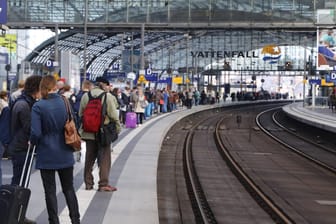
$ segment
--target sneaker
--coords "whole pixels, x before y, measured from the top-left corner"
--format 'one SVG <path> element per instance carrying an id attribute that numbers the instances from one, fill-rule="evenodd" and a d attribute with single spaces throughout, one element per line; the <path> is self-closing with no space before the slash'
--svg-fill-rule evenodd
<path id="1" fill-rule="evenodd" d="M 36 224 L 36 222 L 27 218 L 25 218 L 23 223 L 26 224 Z"/>
<path id="2" fill-rule="evenodd" d="M 99 187 L 98 191 L 103 192 L 110 192 L 117 191 L 117 188 L 109 185 L 105 186 Z"/>

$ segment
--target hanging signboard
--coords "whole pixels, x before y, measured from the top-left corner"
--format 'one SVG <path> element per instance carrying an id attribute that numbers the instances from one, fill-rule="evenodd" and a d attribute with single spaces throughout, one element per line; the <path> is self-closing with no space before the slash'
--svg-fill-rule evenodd
<path id="1" fill-rule="evenodd" d="M 7 22 L 7 0 L 0 0 L 0 24 L 6 24 Z"/>
<path id="2" fill-rule="evenodd" d="M 173 83 L 178 84 L 182 84 L 183 82 L 183 78 L 181 77 L 174 77 L 172 80 Z"/>
<path id="3" fill-rule="evenodd" d="M 125 78 L 126 78 L 126 73 L 124 72 L 118 72 L 114 71 L 110 72 L 110 71 L 106 73 L 106 78 L 111 81 L 112 79 Z"/>
<path id="4" fill-rule="evenodd" d="M 150 73 L 148 73 L 149 68 L 148 70 L 147 68 L 145 76 L 146 80 L 152 82 L 156 82 L 158 79 L 159 72 L 158 74 L 158 72 L 154 72 L 150 70 Z"/>
<path id="5" fill-rule="evenodd" d="M 164 78 L 160 78 L 157 82 L 158 83 L 165 83 L 169 85 L 171 85 L 172 81 L 172 78 L 170 77 L 162 77 Z"/>
<path id="6" fill-rule="evenodd" d="M 12 54 L 16 53 L 17 49 L 17 35 L 15 34 L 7 34 L 3 36 L 0 36 L 0 46 L 7 48 L 8 52 L 8 53 Z M 1 3 L 1 0 L 0 1 Z"/>

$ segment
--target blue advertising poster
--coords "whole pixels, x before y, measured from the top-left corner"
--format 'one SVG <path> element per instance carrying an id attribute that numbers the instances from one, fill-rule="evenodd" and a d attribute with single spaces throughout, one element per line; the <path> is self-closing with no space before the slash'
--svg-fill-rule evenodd
<path id="1" fill-rule="evenodd" d="M 0 24 L 6 24 L 7 22 L 7 0 L 0 0 Z"/>

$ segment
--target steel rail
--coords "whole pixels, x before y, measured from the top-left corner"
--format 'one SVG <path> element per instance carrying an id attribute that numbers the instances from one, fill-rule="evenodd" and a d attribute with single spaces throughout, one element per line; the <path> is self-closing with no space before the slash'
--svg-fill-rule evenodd
<path id="1" fill-rule="evenodd" d="M 334 174 L 336 174 L 336 169 L 333 167 L 329 166 L 321 161 L 311 156 L 292 146 L 280 139 L 273 135 L 272 134 L 272 133 L 265 129 L 260 122 L 259 119 L 263 114 L 268 112 L 272 110 L 274 110 L 274 108 L 268 110 L 266 110 L 256 116 L 256 122 L 259 128 L 265 133 L 273 139 L 275 140 L 284 146 L 290 149 L 294 152 L 305 158 L 310 161 L 325 169 Z"/>
<path id="2" fill-rule="evenodd" d="M 217 143 L 218 149 L 223 158 L 228 164 L 233 173 L 237 176 L 239 180 L 257 202 L 262 205 L 264 209 L 272 218 L 277 223 L 281 223 L 290 224 L 295 223 L 286 213 L 273 202 L 273 200 L 268 197 L 258 186 L 244 171 L 243 169 L 235 160 L 223 142 L 219 129 L 223 119 L 217 123 L 214 135 Z"/>
<path id="3" fill-rule="evenodd" d="M 196 207 L 192 205 L 196 220 L 197 223 L 212 224 L 216 224 L 217 222 L 215 217 L 207 201 L 201 185 L 194 165 L 192 153 L 192 143 L 195 129 L 199 124 L 203 122 L 208 119 L 200 121 L 191 128 L 188 133 L 186 139 L 184 143 L 183 155 L 183 159 L 185 168 L 185 173 L 187 186 L 192 186 L 188 190 L 191 201 L 194 199 Z"/>

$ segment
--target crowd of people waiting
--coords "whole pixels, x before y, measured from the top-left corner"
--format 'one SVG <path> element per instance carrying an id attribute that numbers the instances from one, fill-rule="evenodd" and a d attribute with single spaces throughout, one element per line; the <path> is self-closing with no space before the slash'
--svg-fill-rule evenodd
<path id="1" fill-rule="evenodd" d="M 22 174 L 25 157 L 30 146 L 36 146 L 35 161 L 35 168 L 39 170 L 44 190 L 46 204 L 49 224 L 59 224 L 56 191 L 56 182 L 55 177 L 57 172 L 60 179 L 62 189 L 69 211 L 70 220 L 72 224 L 80 223 L 79 205 L 73 183 L 73 173 L 75 158 L 71 145 L 66 144 L 64 134 L 64 126 L 68 118 L 68 112 L 66 108 L 66 100 L 70 103 L 79 133 L 86 144 L 86 149 L 84 167 L 84 181 L 86 190 L 94 190 L 94 179 L 92 173 L 94 164 L 97 160 L 99 170 L 98 191 L 107 192 L 117 191 L 117 187 L 109 185 L 109 175 L 111 167 L 111 146 L 102 147 L 97 139 L 95 134 L 84 131 L 81 122 L 84 111 L 89 101 L 89 94 L 95 97 L 103 93 L 107 104 L 107 115 L 104 121 L 104 125 L 115 121 L 117 133 L 121 132 L 121 127 L 125 125 L 127 112 L 135 112 L 137 116 L 137 123 L 139 127 L 144 120 L 155 114 L 165 113 L 174 111 L 182 107 L 191 108 L 198 105 L 219 102 L 219 94 L 213 94 L 207 95 L 203 90 L 200 94 L 199 90 L 173 91 L 166 89 L 155 89 L 139 85 L 132 88 L 126 87 L 122 88 L 114 87 L 104 77 L 99 77 L 93 82 L 84 79 L 80 90 L 76 93 L 72 92 L 72 88 L 63 80 L 57 80 L 51 75 L 42 76 L 32 75 L 25 80 L 19 81 L 17 90 L 10 94 L 6 91 L 0 91 L 0 150 L 0 158 L 6 157 L 12 161 L 12 172 L 11 185 L 18 185 Z M 37 223 L 25 217 L 24 224 Z M 0 161 L 0 187 L 2 184 L 1 159 Z M 144 107 L 142 102 L 146 102 Z"/>
<path id="2" fill-rule="evenodd" d="M 76 158 L 80 160 L 78 153 L 74 154 L 72 148 L 65 142 L 64 127 L 68 117 L 68 112 L 66 108 L 66 100 L 72 106 L 71 110 L 75 118 L 75 122 L 80 134 L 86 145 L 84 168 L 84 176 L 85 190 L 93 190 L 95 183 L 92 173 L 94 164 L 97 160 L 99 170 L 98 191 L 107 192 L 117 191 L 117 187 L 109 185 L 109 177 L 111 166 L 111 153 L 112 147 L 108 145 L 103 147 L 97 138 L 96 134 L 85 131 L 82 126 L 82 119 L 84 111 L 88 104 L 91 96 L 95 97 L 103 95 L 106 103 L 106 117 L 101 121 L 105 124 L 116 122 L 116 131 L 119 133 L 126 122 L 126 113 L 135 111 L 137 118 L 137 126 L 141 126 L 145 120 L 152 116 L 175 111 L 181 108 L 189 109 L 194 106 L 219 103 L 221 98 L 225 102 L 229 96 L 224 93 L 222 97 L 218 92 L 212 91 L 208 93 L 194 89 L 188 89 L 184 91 L 177 91 L 166 89 L 156 89 L 139 85 L 132 88 L 126 86 L 122 88 L 114 87 L 106 78 L 98 77 L 94 82 L 87 80 L 82 81 L 81 89 L 77 93 L 72 92 L 72 87 L 63 80 L 57 80 L 52 75 L 42 76 L 32 75 L 23 81 L 19 81 L 18 89 L 10 94 L 6 91 L 0 91 L 0 158 L 7 157 L 12 161 L 12 172 L 11 185 L 18 185 L 23 171 L 23 166 L 29 145 L 36 145 L 35 168 L 39 169 L 44 191 L 49 223 L 54 224 L 59 224 L 57 202 L 55 173 L 59 176 L 63 193 L 68 207 L 71 224 L 80 223 L 79 207 L 73 183 L 73 171 Z M 230 94 L 231 101 L 239 100 L 239 94 Z M 0 161 L 0 187 L 2 184 L 1 159 Z M 24 223 L 28 224 L 36 222 L 26 218 Z"/>

